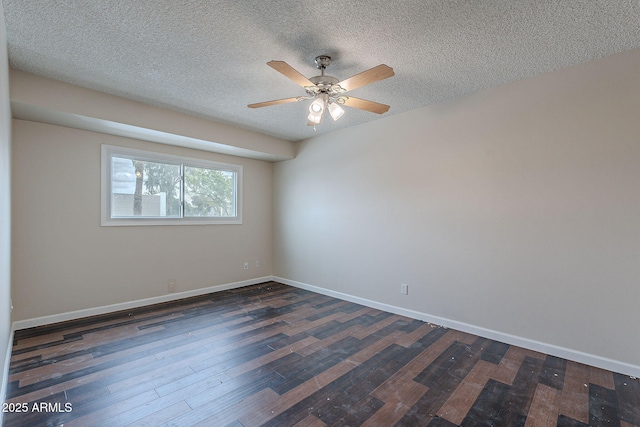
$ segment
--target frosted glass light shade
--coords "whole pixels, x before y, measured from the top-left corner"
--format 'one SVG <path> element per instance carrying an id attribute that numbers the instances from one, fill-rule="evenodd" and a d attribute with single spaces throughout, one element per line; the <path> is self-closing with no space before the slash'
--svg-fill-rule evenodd
<path id="1" fill-rule="evenodd" d="M 322 115 L 323 112 L 325 107 L 324 102 L 321 98 L 317 98 L 310 104 L 309 109 L 310 113 L 313 114 L 318 115 Z"/>
<path id="2" fill-rule="evenodd" d="M 330 114 L 334 121 L 336 121 L 342 117 L 345 111 L 337 104 L 333 102 L 328 104 L 328 109 Z"/>
<path id="3" fill-rule="evenodd" d="M 323 115 L 319 114 L 310 113 L 308 116 L 308 121 L 314 123 L 314 124 L 318 124 L 321 122 L 322 116 Z"/>

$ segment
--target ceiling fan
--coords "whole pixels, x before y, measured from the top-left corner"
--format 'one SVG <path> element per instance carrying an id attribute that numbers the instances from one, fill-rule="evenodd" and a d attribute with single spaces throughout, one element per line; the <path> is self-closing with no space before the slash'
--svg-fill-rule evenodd
<path id="1" fill-rule="evenodd" d="M 304 88 L 308 96 L 301 96 L 256 103 L 247 105 L 251 108 L 259 108 L 268 106 L 313 99 L 309 107 L 308 126 L 314 126 L 321 122 L 324 111 L 328 110 L 334 121 L 339 119 L 344 113 L 343 105 L 379 114 L 385 113 L 391 107 L 387 105 L 346 95 L 345 93 L 354 89 L 394 76 L 394 72 L 392 68 L 382 64 L 341 81 L 334 77 L 325 74 L 325 69 L 331 62 L 331 56 L 321 55 L 315 58 L 316 67 L 321 70 L 321 75 L 309 78 L 304 76 L 284 61 L 278 61 L 272 60 L 266 64 Z"/>

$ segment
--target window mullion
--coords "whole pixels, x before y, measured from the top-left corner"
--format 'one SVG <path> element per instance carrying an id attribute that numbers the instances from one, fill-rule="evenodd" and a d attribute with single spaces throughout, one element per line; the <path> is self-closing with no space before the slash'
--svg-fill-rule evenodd
<path id="1" fill-rule="evenodd" d="M 184 163 L 181 163 L 180 166 L 180 218 L 184 218 L 185 206 L 185 168 Z"/>

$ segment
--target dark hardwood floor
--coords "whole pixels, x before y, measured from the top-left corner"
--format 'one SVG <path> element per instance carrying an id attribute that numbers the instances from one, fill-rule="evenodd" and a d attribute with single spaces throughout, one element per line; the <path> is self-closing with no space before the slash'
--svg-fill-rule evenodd
<path id="1" fill-rule="evenodd" d="M 15 332 L 3 426 L 192 426 L 429 426 L 433 427 L 474 426 L 601 426 L 640 427 L 640 380 L 618 374 L 291 287 L 273 282 L 127 311 Z"/>

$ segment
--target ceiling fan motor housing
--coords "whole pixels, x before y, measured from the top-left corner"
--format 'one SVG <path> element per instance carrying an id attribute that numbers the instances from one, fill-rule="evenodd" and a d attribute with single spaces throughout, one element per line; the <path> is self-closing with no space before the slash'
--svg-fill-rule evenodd
<path id="1" fill-rule="evenodd" d="M 322 90 L 325 89 L 329 89 L 334 85 L 338 83 L 339 81 L 338 79 L 332 76 L 324 75 L 320 76 L 317 76 L 309 78 L 309 80 Z"/>
<path id="2" fill-rule="evenodd" d="M 342 92 L 338 86 L 334 86 L 340 81 L 337 78 L 324 74 L 326 68 L 331 62 L 331 57 L 327 55 L 320 55 L 315 58 L 316 67 L 321 70 L 321 75 L 308 78 L 316 86 L 305 88 L 309 94 L 314 94 L 323 93 L 332 94 Z"/>

